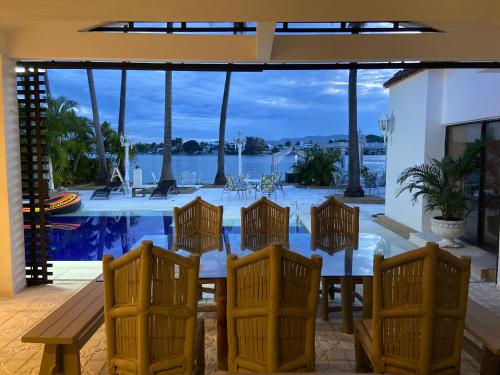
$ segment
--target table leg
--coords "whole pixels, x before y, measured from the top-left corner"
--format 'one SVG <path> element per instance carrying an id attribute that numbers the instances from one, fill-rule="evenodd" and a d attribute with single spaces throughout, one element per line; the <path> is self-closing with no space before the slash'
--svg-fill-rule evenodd
<path id="1" fill-rule="evenodd" d="M 327 321 L 329 320 L 329 312 L 328 295 L 329 297 L 328 289 L 330 285 L 330 279 L 326 277 L 323 277 L 321 281 L 322 287 L 321 292 L 322 290 L 322 297 L 321 295 L 322 303 L 322 320 Z"/>
<path id="2" fill-rule="evenodd" d="M 371 277 L 363 277 L 363 306 L 362 315 L 363 319 L 371 319 L 372 317 L 373 305 L 373 278 Z"/>
<path id="3" fill-rule="evenodd" d="M 217 330 L 217 353 L 218 369 L 224 371 L 228 371 L 228 352 L 227 329 L 227 283 L 226 279 L 218 278 L 216 282 L 216 308 Z"/>
<path id="4" fill-rule="evenodd" d="M 353 333 L 353 281 L 351 276 L 341 277 L 341 304 L 342 326 L 342 331 L 345 333 Z"/>

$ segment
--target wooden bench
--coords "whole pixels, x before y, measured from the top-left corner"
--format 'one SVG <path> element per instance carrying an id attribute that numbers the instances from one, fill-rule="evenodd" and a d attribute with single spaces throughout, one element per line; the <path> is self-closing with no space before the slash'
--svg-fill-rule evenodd
<path id="1" fill-rule="evenodd" d="M 480 355 L 475 355 L 468 350 L 475 345 L 466 339 L 464 345 L 464 349 L 470 353 L 473 357 L 480 357 L 481 367 L 481 374 L 490 375 L 495 375 L 500 374 L 500 317 L 491 312 L 481 305 L 469 298 L 468 302 L 465 326 L 466 331 L 482 343 L 482 350 Z"/>
<path id="2" fill-rule="evenodd" d="M 104 322 L 103 297 L 104 292 L 103 283 L 98 281 L 94 280 L 74 295 L 61 306 L 47 316 L 21 338 L 24 343 L 41 343 L 45 344 L 40 370 L 41 375 L 62 373 L 66 375 L 80 374 L 80 350 L 89 339 Z"/>

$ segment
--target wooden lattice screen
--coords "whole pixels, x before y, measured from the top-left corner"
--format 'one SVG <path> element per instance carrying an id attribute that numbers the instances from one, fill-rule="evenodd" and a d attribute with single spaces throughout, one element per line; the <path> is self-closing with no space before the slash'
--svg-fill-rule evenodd
<path id="1" fill-rule="evenodd" d="M 48 197 L 48 189 L 47 176 L 48 172 L 47 133 L 44 123 L 46 112 L 46 95 L 44 73 L 37 68 L 26 68 L 22 72 L 17 72 L 17 89 L 19 108 L 19 117 L 21 152 L 22 190 L 24 206 L 29 207 L 29 211 L 24 213 L 25 241 L 26 275 L 28 285 L 49 284 L 53 282 L 48 278 L 53 274 L 49 270 L 51 266 L 49 253 L 50 231 L 45 212 L 45 201 Z"/>

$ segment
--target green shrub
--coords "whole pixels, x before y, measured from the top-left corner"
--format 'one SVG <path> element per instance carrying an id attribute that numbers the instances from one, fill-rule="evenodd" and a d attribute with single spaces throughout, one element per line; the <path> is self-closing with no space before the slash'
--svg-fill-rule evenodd
<path id="1" fill-rule="evenodd" d="M 339 150 L 329 151 L 322 149 L 315 145 L 310 149 L 305 151 L 305 155 L 303 159 L 298 160 L 293 166 L 293 170 L 296 175 L 296 179 L 299 184 L 310 185 L 327 186 L 331 185 L 332 179 L 334 173 L 339 173 L 339 168 L 334 164 L 341 161 Z"/>
<path id="2" fill-rule="evenodd" d="M 416 203 L 420 197 L 425 198 L 425 207 L 426 211 L 431 211 L 437 209 L 441 211 L 441 216 L 437 219 L 448 220 L 456 220 L 463 219 L 467 211 L 467 203 L 474 199 L 466 191 L 464 182 L 466 177 L 470 175 L 477 167 L 478 156 L 486 144 L 486 140 L 478 140 L 468 146 L 462 154 L 455 160 L 448 156 L 446 156 L 441 159 L 431 159 L 428 164 L 416 165 L 405 169 L 399 176 L 397 181 L 401 186 L 396 195 L 397 197 L 404 191 L 408 191 L 411 195 L 412 203 Z"/>

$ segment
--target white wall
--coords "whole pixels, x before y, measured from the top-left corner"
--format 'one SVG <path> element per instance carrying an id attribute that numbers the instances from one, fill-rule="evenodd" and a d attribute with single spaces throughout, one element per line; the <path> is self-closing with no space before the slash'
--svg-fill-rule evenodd
<path id="1" fill-rule="evenodd" d="M 406 192 L 396 197 L 399 186 L 396 181 L 400 173 L 409 166 L 423 163 L 425 159 L 425 130 L 427 115 L 427 102 L 428 72 L 425 71 L 403 81 L 390 89 L 390 108 L 394 115 L 394 122 L 392 132 L 388 139 L 387 150 L 386 198 L 385 213 L 389 217 L 416 230 L 422 230 L 422 206 L 420 202 L 413 206 L 410 200 L 410 195 Z"/>
<path id="2" fill-rule="evenodd" d="M 20 149 L 16 83 L 15 62 L 4 57 L 0 52 L 0 260 L 0 295 L 12 295 L 26 286 L 25 275 L 24 235 L 23 228 L 21 178 Z"/>
<path id="3" fill-rule="evenodd" d="M 390 107 L 394 114 L 395 123 L 392 135 L 389 139 L 387 153 L 386 215 L 418 231 L 429 231 L 431 213 L 426 213 L 420 200 L 414 207 L 410 202 L 409 194 L 405 193 L 396 199 L 395 194 L 399 186 L 396 182 L 397 177 L 402 170 L 412 165 L 421 164 L 431 158 L 441 158 L 444 154 L 446 125 L 490 118 L 500 118 L 500 71 L 482 71 L 474 69 L 459 69 L 455 70 L 429 70 L 421 72 L 398 83 L 390 88 Z"/>
<path id="4" fill-rule="evenodd" d="M 443 113 L 443 124 L 450 124 L 491 118 L 500 117 L 500 70 L 455 69 L 457 70 L 445 70 L 445 83 Z"/>

